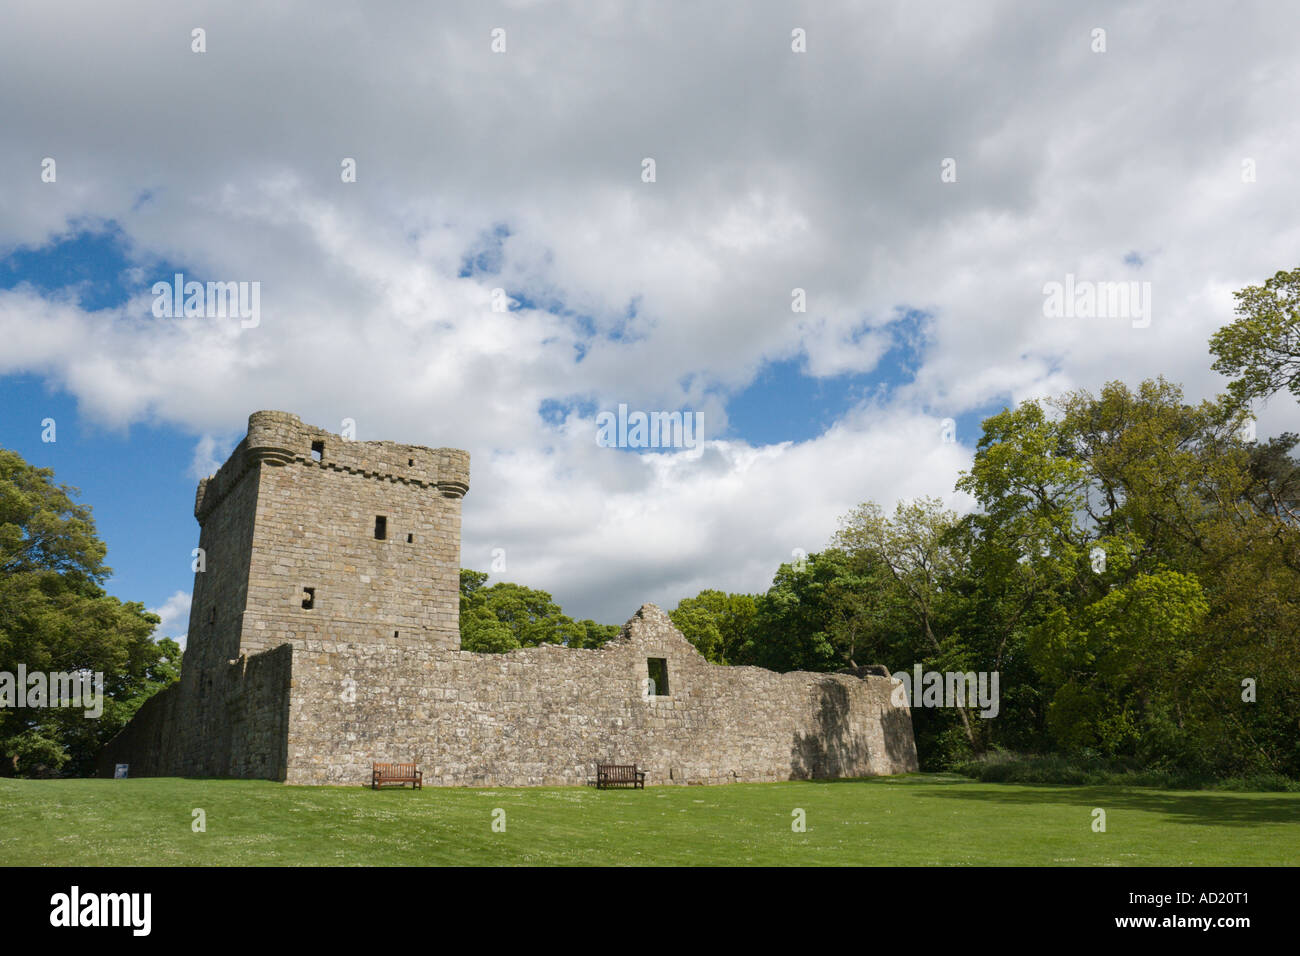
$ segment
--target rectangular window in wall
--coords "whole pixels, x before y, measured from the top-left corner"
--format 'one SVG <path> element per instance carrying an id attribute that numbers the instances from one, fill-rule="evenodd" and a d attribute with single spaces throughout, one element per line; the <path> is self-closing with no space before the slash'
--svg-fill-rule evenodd
<path id="1" fill-rule="evenodd" d="M 663 658 L 647 658 L 649 683 L 648 696 L 670 696 L 668 677 L 667 661 Z"/>
<path id="2" fill-rule="evenodd" d="M 325 446 L 323 441 L 313 441 L 311 447 L 312 457 L 314 461 L 323 461 L 324 450 Z"/>
<path id="3" fill-rule="evenodd" d="M 302 609 L 314 609 L 315 589 L 308 587 L 303 588 Z"/>
<path id="4" fill-rule="evenodd" d="M 385 516 L 375 516 L 374 537 L 378 540 L 385 540 L 387 527 Z"/>

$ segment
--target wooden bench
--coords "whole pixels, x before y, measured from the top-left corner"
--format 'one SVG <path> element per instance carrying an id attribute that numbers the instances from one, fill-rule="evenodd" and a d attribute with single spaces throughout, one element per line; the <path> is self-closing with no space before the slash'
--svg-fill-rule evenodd
<path id="1" fill-rule="evenodd" d="M 413 764 L 374 763 L 372 767 L 372 789 L 378 789 L 382 784 L 395 783 L 402 785 L 410 782 L 414 789 L 422 789 L 422 772 Z"/>
<path id="2" fill-rule="evenodd" d="M 637 765 L 609 765 L 597 764 L 597 789 L 622 788 L 644 789 L 646 772 L 637 769 Z"/>

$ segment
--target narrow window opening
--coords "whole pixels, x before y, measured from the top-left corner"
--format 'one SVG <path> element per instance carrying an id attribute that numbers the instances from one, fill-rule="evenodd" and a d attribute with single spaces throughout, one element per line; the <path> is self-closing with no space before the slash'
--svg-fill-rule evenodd
<path id="1" fill-rule="evenodd" d="M 209 618 L 208 622 L 210 625 L 215 623 L 216 610 L 214 605 L 210 610 Z"/>
<path id="2" fill-rule="evenodd" d="M 414 459 L 408 459 L 408 466 L 413 466 L 414 464 Z"/>
<path id="3" fill-rule="evenodd" d="M 312 457 L 314 461 L 323 461 L 324 451 L 324 441 L 313 441 L 311 447 Z"/>
<path id="4" fill-rule="evenodd" d="M 385 516 L 375 516 L 374 537 L 378 540 L 385 540 L 387 527 Z"/>
<path id="5" fill-rule="evenodd" d="M 399 631 L 395 630 L 393 634 L 393 636 L 395 639 L 399 637 Z"/>
<path id="6" fill-rule="evenodd" d="M 303 591 L 302 606 L 303 609 L 314 609 L 315 588 L 304 587 Z"/>
<path id="7" fill-rule="evenodd" d="M 665 658 L 647 658 L 649 685 L 648 692 L 649 696 L 670 696 L 669 688 L 667 662 Z"/>
<path id="8" fill-rule="evenodd" d="M 407 538 L 407 543 L 413 543 L 413 535 L 412 533 L 408 533 Z"/>

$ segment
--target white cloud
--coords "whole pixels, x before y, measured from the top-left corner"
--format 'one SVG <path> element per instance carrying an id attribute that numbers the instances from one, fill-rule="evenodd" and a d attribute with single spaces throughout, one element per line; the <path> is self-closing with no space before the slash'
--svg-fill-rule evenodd
<path id="1" fill-rule="evenodd" d="M 188 621 L 191 608 L 191 593 L 176 591 L 159 607 L 149 609 L 150 613 L 158 615 L 161 619 L 154 633 L 154 638 L 170 637 L 178 641 L 182 648 L 185 646 L 188 628 Z"/>
<path id="2" fill-rule="evenodd" d="M 597 447 L 587 431 L 575 429 L 565 444 L 550 454 L 509 450 L 478 463 L 464 511 L 462 565 L 488 571 L 493 548 L 505 549 L 506 572 L 493 578 L 523 581 L 563 597 L 564 607 L 611 622 L 624 620 L 641 600 L 674 605 L 679 598 L 707 587 L 746 591 L 765 590 L 777 568 L 798 549 L 810 554 L 825 547 L 843 515 L 867 497 L 889 502 L 905 497 L 933 495 L 964 511 L 970 503 L 952 490 L 954 474 L 969 460 L 970 449 L 941 440 L 941 419 L 866 406 L 812 441 L 755 448 L 739 442 L 716 441 L 687 453 L 634 455 Z"/>
<path id="3" fill-rule="evenodd" d="M 224 449 L 213 435 L 206 434 L 201 436 L 196 444 L 189 475 L 197 480 L 212 476 L 220 467 L 222 460 L 220 454 Z"/>
<path id="4" fill-rule="evenodd" d="M 301 3 L 264 8 L 80 5 L 76 13 L 33 6 L 13 11 L 1 39 L 0 247 L 41 242 L 78 222 L 116 221 L 131 242 L 141 294 L 108 315 L 22 289 L 0 292 L 0 372 L 34 371 L 77 394 L 84 415 L 112 426 L 143 420 L 179 425 L 196 435 L 195 473 L 212 465 L 218 437 L 238 432 L 252 409 L 285 408 L 327 428 L 354 417 L 359 435 L 469 448 L 475 474 L 465 509 L 465 564 L 485 568 L 482 548 L 507 547 L 510 578 L 551 589 L 570 611 L 620 622 L 645 598 L 670 602 L 700 586 L 760 588 L 793 547 L 820 548 L 838 515 L 862 499 L 949 492 L 970 448 L 930 445 L 936 419 L 1031 395 L 1165 374 L 1199 398 L 1220 389 L 1205 343 L 1231 316 L 1231 291 L 1298 264 L 1293 153 L 1300 144 L 1300 68 L 1292 53 L 1300 11 L 1272 4 L 1097 3 L 1080 10 L 1009 4 L 745 4 L 743 17 L 682 2 L 592 11 L 591 4 L 447 4 L 430 18 L 421 4 L 395 4 L 380 18 L 362 5 Z M 851 413 L 813 441 L 754 450 L 726 435 L 725 390 L 745 387 L 766 361 L 802 356 L 815 376 L 877 368 L 901 307 L 928 315 L 915 381 Z M 576 396 L 605 407 L 704 408 L 714 443 L 703 454 L 641 459 L 594 448 L 589 420 L 555 430 L 537 416 L 541 402 Z M 202 277 L 262 282 L 262 324 L 150 318 L 148 288 L 165 261 Z M 1151 281 L 1152 325 L 1044 318 L 1042 285 L 1070 273 L 1096 281 Z M 508 225 L 500 275 L 459 276 L 463 257 L 497 224 Z M 496 285 L 542 306 L 501 315 L 489 309 Z M 1264 434 L 1295 418 L 1295 402 L 1279 397 L 1260 416 Z M 58 183 L 41 183 L 33 155 L 58 159 Z M 208 54 L 188 51 L 193 24 L 208 28 Z M 509 53 L 490 53 L 488 29 L 506 27 Z M 808 53 L 789 52 L 793 24 L 807 29 Z M 341 158 L 357 158 L 358 183 L 339 182 Z M 1108 53 L 1090 52 L 1091 29 L 1107 27 Z M 1255 158 L 1260 181 L 1241 183 L 1241 158 Z M 790 312 L 794 287 L 807 289 L 809 313 Z M 639 181 L 644 156 L 657 159 L 657 183 Z M 940 161 L 957 159 L 958 182 L 940 182 Z"/>

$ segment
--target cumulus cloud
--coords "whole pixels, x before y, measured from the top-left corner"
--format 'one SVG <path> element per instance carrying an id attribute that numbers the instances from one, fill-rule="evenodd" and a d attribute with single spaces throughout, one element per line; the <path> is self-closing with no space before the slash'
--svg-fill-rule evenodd
<path id="1" fill-rule="evenodd" d="M 222 457 L 220 453 L 223 449 L 219 444 L 215 436 L 204 434 L 198 441 L 195 446 L 194 454 L 189 473 L 196 480 L 212 476 L 219 469 L 222 462 Z"/>
<path id="2" fill-rule="evenodd" d="M 863 499 L 948 493 L 971 448 L 937 442 L 938 419 L 1046 393 L 1165 374 L 1198 398 L 1222 389 L 1205 348 L 1209 334 L 1232 317 L 1231 291 L 1293 266 L 1300 230 L 1292 214 L 1300 80 L 1292 49 L 1300 12 L 1264 2 L 1226 6 L 1153 2 L 1046 8 L 1009 3 L 749 4 L 732 8 L 529 3 L 391 4 L 380 17 L 363 4 L 282 3 L 271 7 L 76 4 L 75 15 L 34 5 L 11 12 L 0 42 L 1 166 L 0 249 L 47 244 L 82 223 L 116 222 L 126 239 L 135 294 L 121 308 L 86 312 L 73 294 L 0 291 L 0 373 L 35 372 L 75 394 L 86 417 L 115 427 L 140 420 L 175 425 L 196 435 L 195 474 L 217 461 L 253 409 L 283 407 L 327 428 L 355 418 L 358 436 L 470 449 L 474 484 L 465 504 L 465 565 L 486 567 L 485 549 L 506 548 L 510 578 L 550 589 L 572 612 L 620 622 L 645 598 L 669 602 L 704 585 L 759 590 L 792 548 L 822 548 L 838 516 Z M 754 449 L 728 428 L 727 400 L 773 360 L 798 359 L 811 376 L 878 372 L 900 339 L 899 314 L 922 314 L 901 385 L 873 394 L 814 439 Z M 622 402 L 645 409 L 703 409 L 711 443 L 699 452 L 639 456 L 594 447 L 594 412 Z M 166 262 L 202 279 L 261 281 L 261 323 L 152 317 L 148 289 Z M 1150 281 L 1154 315 L 1146 329 L 1120 319 L 1048 319 L 1043 286 L 1071 274 L 1093 281 Z M 1264 409 L 1260 431 L 1277 431 L 1297 410 L 1286 397 Z M 40 156 L 58 160 L 57 183 L 39 181 Z M 207 29 L 208 53 L 190 52 L 190 29 Z M 515 310 L 492 311 L 494 288 L 514 296 Z M 507 53 L 491 53 L 491 28 L 507 30 Z M 794 26 L 807 30 L 807 54 L 789 49 Z M 791 312 L 792 289 L 807 291 L 807 313 Z M 343 159 L 357 160 L 357 183 L 341 182 Z M 1092 52 L 1092 29 L 1107 29 L 1107 52 Z M 560 421 L 540 415 L 544 402 L 570 409 Z M 643 158 L 656 159 L 656 182 L 641 182 Z M 1257 182 L 1241 182 L 1244 158 L 1256 162 Z M 957 181 L 940 181 L 950 157 Z"/>
<path id="3" fill-rule="evenodd" d="M 150 613 L 158 615 L 161 619 L 154 632 L 155 639 L 163 637 L 172 637 L 184 648 L 186 641 L 189 616 L 191 608 L 191 593 L 176 590 L 160 607 L 149 609 Z"/>

